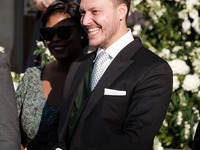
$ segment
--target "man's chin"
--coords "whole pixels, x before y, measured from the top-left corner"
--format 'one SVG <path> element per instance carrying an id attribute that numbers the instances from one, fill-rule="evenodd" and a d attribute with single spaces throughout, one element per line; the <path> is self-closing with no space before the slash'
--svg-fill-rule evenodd
<path id="1" fill-rule="evenodd" d="M 100 45 L 98 43 L 93 41 L 89 41 L 89 45 L 92 47 L 98 47 Z"/>

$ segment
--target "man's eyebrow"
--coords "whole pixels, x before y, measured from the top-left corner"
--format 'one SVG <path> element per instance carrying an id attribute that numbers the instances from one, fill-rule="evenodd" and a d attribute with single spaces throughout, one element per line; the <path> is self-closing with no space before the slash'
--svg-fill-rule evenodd
<path id="1" fill-rule="evenodd" d="M 100 9 L 97 7 L 93 7 L 89 9 L 90 11 L 93 10 Z"/>
<path id="2" fill-rule="evenodd" d="M 90 11 L 95 10 L 100 8 L 97 7 L 92 7 L 88 9 Z M 80 8 L 79 11 L 80 12 L 85 12 L 85 10 Z"/>

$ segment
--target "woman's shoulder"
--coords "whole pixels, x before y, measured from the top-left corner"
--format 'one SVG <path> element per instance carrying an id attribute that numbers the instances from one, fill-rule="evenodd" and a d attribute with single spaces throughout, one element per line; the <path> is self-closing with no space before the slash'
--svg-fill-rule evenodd
<path id="1" fill-rule="evenodd" d="M 23 78 L 36 78 L 41 76 L 42 68 L 44 67 L 38 66 L 34 67 L 27 68 L 24 74 Z"/>
<path id="2" fill-rule="evenodd" d="M 19 91 L 19 89 L 23 89 L 26 88 L 26 87 L 31 85 L 37 82 L 40 82 L 41 80 L 41 75 L 42 69 L 41 69 L 38 67 L 29 67 L 31 68 L 27 68 L 23 75 L 22 76 L 22 77 L 19 84 L 17 91 Z"/>
<path id="3" fill-rule="evenodd" d="M 39 73 L 40 73 L 43 67 L 41 66 L 37 66 L 33 67 L 30 67 L 26 69 L 25 74 Z"/>

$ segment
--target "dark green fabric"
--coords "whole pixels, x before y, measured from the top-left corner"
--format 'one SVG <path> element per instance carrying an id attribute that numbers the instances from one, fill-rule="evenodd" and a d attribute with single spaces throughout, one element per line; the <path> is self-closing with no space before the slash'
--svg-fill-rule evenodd
<path id="1" fill-rule="evenodd" d="M 81 115 L 84 109 L 86 104 L 87 104 L 88 99 L 91 93 L 91 77 L 93 66 L 93 64 L 92 63 L 88 69 L 88 70 L 85 74 L 85 75 L 80 84 L 79 87 L 75 100 L 74 105 L 72 109 L 68 126 L 68 139 L 70 142 L 70 139 L 73 133 L 74 129 L 75 129 Z"/>

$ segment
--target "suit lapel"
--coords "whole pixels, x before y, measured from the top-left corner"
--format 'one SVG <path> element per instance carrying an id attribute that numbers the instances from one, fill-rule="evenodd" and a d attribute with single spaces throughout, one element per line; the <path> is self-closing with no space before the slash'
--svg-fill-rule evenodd
<path id="1" fill-rule="evenodd" d="M 135 40 L 125 47 L 116 57 L 107 69 L 100 80 L 99 81 L 99 82 L 93 91 L 83 112 L 80 122 L 84 120 L 87 116 L 93 109 L 94 107 L 100 99 L 104 94 L 104 88 L 109 88 L 112 84 L 134 61 L 133 56 L 141 47 L 143 47 L 142 43 L 139 38 L 135 38 Z M 114 77 L 113 75 L 114 73 Z"/>
<path id="2" fill-rule="evenodd" d="M 95 55 L 95 53 L 92 53 L 88 55 L 90 56 L 84 56 L 88 58 L 80 61 L 78 61 L 74 62 L 66 79 L 65 83 L 64 100 L 62 107 L 63 107 L 61 113 L 60 111 L 59 126 L 58 131 L 59 135 L 59 139 L 60 139 L 64 140 L 66 133 L 68 123 L 71 110 L 72 107 L 75 99 L 76 94 L 73 93 L 76 93 L 78 88 L 77 87 L 79 86 L 80 82 L 84 76 L 84 75 L 87 70 L 87 69 L 94 59 Z"/>

